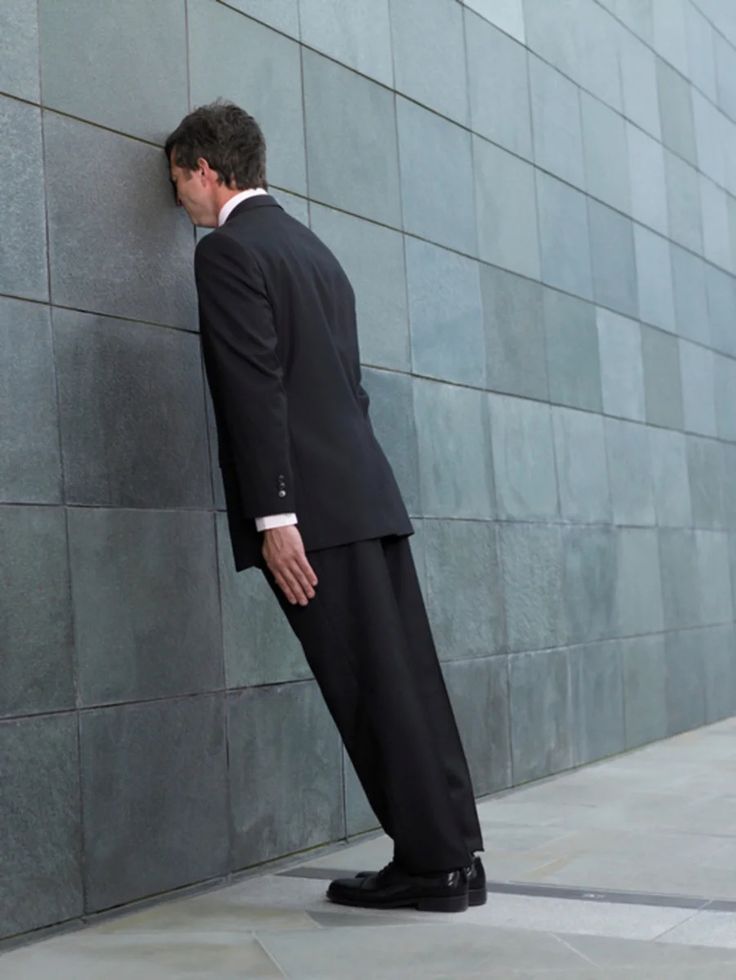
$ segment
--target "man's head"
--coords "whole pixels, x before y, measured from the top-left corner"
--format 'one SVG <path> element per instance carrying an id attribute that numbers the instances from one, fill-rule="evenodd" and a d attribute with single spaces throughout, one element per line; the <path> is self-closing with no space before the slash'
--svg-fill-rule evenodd
<path id="1" fill-rule="evenodd" d="M 230 101 L 218 100 L 190 112 L 167 139 L 164 148 L 177 204 L 183 205 L 194 225 L 216 228 L 219 210 L 228 199 L 241 190 L 253 187 L 269 188 L 266 178 L 266 143 L 256 119 Z"/>

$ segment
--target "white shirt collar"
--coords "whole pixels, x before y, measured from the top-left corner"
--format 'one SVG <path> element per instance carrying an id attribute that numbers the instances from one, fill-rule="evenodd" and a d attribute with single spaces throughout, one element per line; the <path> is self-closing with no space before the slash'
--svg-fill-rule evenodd
<path id="1" fill-rule="evenodd" d="M 249 188 L 241 191 L 226 201 L 221 208 L 218 215 L 218 227 L 224 223 L 230 213 L 240 202 L 253 195 L 258 194 L 266 194 L 270 192 L 262 188 Z"/>

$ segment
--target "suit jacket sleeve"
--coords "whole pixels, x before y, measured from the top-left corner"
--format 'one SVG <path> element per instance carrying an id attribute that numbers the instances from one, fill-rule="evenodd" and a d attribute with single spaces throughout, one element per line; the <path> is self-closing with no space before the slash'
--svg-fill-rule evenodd
<path id="1" fill-rule="evenodd" d="M 283 383 L 283 369 L 277 353 L 277 339 L 272 308 L 258 263 L 235 241 L 223 233 L 212 233 L 200 240 L 195 251 L 195 277 L 198 295 L 201 342 L 210 391 L 224 421 L 245 514 L 250 517 L 296 511 L 287 412 L 287 399 Z"/>

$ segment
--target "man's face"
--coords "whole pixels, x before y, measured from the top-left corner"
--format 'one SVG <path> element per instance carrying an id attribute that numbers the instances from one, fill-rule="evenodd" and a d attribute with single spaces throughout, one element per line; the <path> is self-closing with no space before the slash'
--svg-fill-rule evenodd
<path id="1" fill-rule="evenodd" d="M 175 159 L 176 155 L 175 150 L 171 152 L 170 169 L 170 177 L 175 193 L 177 205 L 183 206 L 194 225 L 202 227 L 216 227 L 219 208 L 217 201 L 217 176 L 203 157 L 197 161 L 198 168 L 191 171 L 178 166 Z"/>

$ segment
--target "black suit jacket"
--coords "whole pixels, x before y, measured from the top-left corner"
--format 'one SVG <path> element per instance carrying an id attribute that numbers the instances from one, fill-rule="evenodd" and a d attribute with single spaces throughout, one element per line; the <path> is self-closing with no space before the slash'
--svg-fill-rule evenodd
<path id="1" fill-rule="evenodd" d="M 305 225 L 287 213 L 270 193 L 248 197 L 233 209 L 224 224 L 200 240 L 195 251 L 195 274 L 199 305 L 200 337 L 217 430 L 219 459 L 236 571 L 265 564 L 261 552 L 263 535 L 255 527 L 255 517 L 294 510 L 306 551 L 388 534 L 415 533 L 389 463 L 374 434 L 369 415 L 369 398 L 361 383 L 354 291 L 334 253 Z"/>

